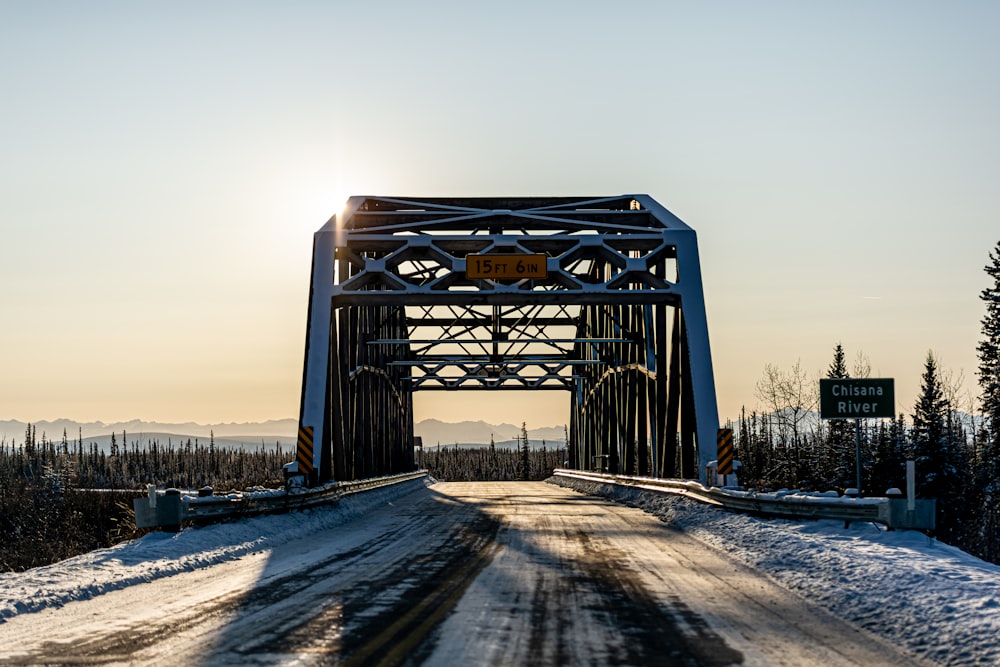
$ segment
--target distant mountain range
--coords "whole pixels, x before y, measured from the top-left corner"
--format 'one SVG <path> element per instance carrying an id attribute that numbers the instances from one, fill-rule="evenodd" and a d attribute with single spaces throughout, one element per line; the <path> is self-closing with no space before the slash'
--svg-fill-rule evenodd
<path id="1" fill-rule="evenodd" d="M 119 445 L 137 443 L 141 446 L 154 442 L 164 445 L 180 446 L 190 439 L 206 445 L 213 436 L 216 446 L 223 448 L 241 448 L 279 445 L 287 451 L 295 447 L 297 428 L 297 421 L 293 419 L 270 420 L 262 422 L 202 424 L 192 422 L 174 423 L 148 422 L 136 419 L 122 422 L 81 422 L 65 419 L 56 420 L 31 422 L 36 439 L 40 441 L 44 435 L 47 440 L 61 442 L 64 434 L 70 443 L 75 443 L 79 438 L 88 448 L 93 442 L 106 451 L 109 447 L 113 433 Z M 17 420 L 0 420 L 0 442 L 10 443 L 23 443 L 28 423 Z"/>
<path id="2" fill-rule="evenodd" d="M 64 430 L 69 440 L 75 440 L 82 431 L 84 439 L 97 436 L 126 433 L 129 440 L 140 440 L 144 442 L 149 434 L 207 438 L 213 434 L 217 438 L 238 438 L 243 437 L 253 440 L 262 437 L 294 437 L 297 431 L 297 422 L 293 419 L 270 420 L 262 422 L 199 424 L 193 422 L 175 423 L 148 422 L 136 419 L 122 422 L 78 422 L 66 419 L 58 420 L 31 422 L 39 440 L 44 433 L 49 440 L 61 440 Z M 0 438 L 23 440 L 28 423 L 16 420 L 0 420 Z"/>
<path id="3" fill-rule="evenodd" d="M 298 427 L 296 419 L 286 419 L 239 423 L 199 424 L 193 422 L 175 423 L 148 422 L 138 419 L 121 422 L 78 422 L 66 419 L 32 422 L 38 441 L 44 436 L 49 440 L 60 442 L 64 433 L 71 444 L 82 436 L 84 444 L 94 442 L 103 447 L 108 446 L 112 433 L 119 444 L 137 442 L 142 446 L 151 441 L 180 444 L 190 439 L 206 443 L 211 436 L 217 445 L 223 447 L 273 445 L 277 443 L 284 447 L 294 447 Z M 445 422 L 435 419 L 427 419 L 415 424 L 415 434 L 421 437 L 425 447 L 440 445 L 469 444 L 488 444 L 492 438 L 498 446 L 509 446 L 520 435 L 521 427 L 511 424 L 490 424 L 483 421 Z M 550 448 L 564 445 L 564 426 L 527 429 L 532 446 L 540 446 L 543 439 Z M 0 420 L 0 443 L 23 443 L 28 423 L 17 420 Z"/>
<path id="4" fill-rule="evenodd" d="M 492 424 L 482 421 L 465 421 L 457 423 L 449 423 L 434 419 L 425 419 L 414 425 L 415 435 L 420 436 L 425 447 L 438 445 L 469 444 L 488 444 L 492 438 L 498 446 L 508 446 L 517 439 L 521 432 L 521 427 L 511 424 Z M 565 432 L 563 426 L 528 428 L 528 436 L 533 445 L 545 440 L 549 448 L 564 445 Z"/>
<path id="5" fill-rule="evenodd" d="M 84 444 L 94 442 L 105 448 L 110 442 L 111 434 L 115 434 L 119 444 L 123 443 L 123 432 L 129 444 L 136 442 L 143 446 L 151 441 L 180 445 L 191 439 L 205 444 L 213 434 L 216 445 L 222 447 L 272 447 L 276 444 L 289 449 L 295 446 L 298 425 L 296 419 L 282 419 L 259 422 L 200 424 L 192 422 L 176 423 L 148 422 L 136 419 L 122 422 L 78 422 L 66 419 L 32 422 L 38 440 L 44 435 L 49 440 L 60 442 L 64 432 L 72 444 L 82 435 Z M 492 424 L 482 421 L 445 422 L 437 419 L 426 419 L 415 424 L 415 434 L 422 438 L 424 447 L 463 445 L 487 445 L 492 438 L 498 447 L 512 447 L 520 433 L 521 427 L 511 423 Z M 532 447 L 540 447 L 543 441 L 549 449 L 564 446 L 565 429 L 561 425 L 527 429 Z M 19 420 L 0 420 L 0 442 L 7 445 L 23 443 L 27 423 Z M 803 432 L 819 427 L 819 413 L 808 412 L 800 415 L 800 428 Z M 967 430 L 982 428 L 982 417 L 959 412 L 958 417 Z"/>

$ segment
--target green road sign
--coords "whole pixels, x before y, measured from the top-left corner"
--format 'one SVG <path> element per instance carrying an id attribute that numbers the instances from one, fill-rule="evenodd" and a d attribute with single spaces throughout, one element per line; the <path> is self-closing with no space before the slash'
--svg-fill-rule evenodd
<path id="1" fill-rule="evenodd" d="M 820 379 L 820 410 L 822 419 L 895 418 L 894 394 L 894 378 L 861 379 Z"/>

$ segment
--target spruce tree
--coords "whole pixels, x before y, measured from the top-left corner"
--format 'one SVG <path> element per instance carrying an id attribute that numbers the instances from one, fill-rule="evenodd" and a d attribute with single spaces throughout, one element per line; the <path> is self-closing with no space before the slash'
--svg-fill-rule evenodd
<path id="1" fill-rule="evenodd" d="M 978 381 L 980 388 L 980 401 L 985 421 L 983 430 L 978 441 L 978 453 L 975 462 L 976 507 L 976 541 L 979 545 L 978 555 L 992 562 L 1000 562 L 1000 241 L 989 255 L 989 263 L 983 268 L 993 282 L 979 294 L 986 306 L 986 312 L 982 320 L 982 339 L 977 347 L 978 357 Z"/>
<path id="2" fill-rule="evenodd" d="M 945 410 L 945 405 L 936 361 L 932 352 L 928 352 L 921 381 L 921 389 L 915 405 L 912 417 L 913 427 L 912 431 L 913 455 L 916 465 L 918 495 L 927 498 L 937 498 L 943 489 L 943 472 L 944 466 L 943 449 Z"/>
<path id="3" fill-rule="evenodd" d="M 853 426 L 849 420 L 841 419 L 827 420 L 828 429 L 825 452 L 822 461 L 822 469 L 819 476 L 828 486 L 841 489 L 855 485 L 855 462 Z M 827 378 L 834 379 L 849 378 L 844 350 L 839 342 L 834 349 L 834 356 L 827 372 Z"/>
<path id="4" fill-rule="evenodd" d="M 921 383 L 921 392 L 917 399 L 912 417 L 913 427 L 912 434 L 914 459 L 916 464 L 916 487 L 918 497 L 937 499 L 936 534 L 943 540 L 951 544 L 958 544 L 962 530 L 961 521 L 965 514 L 964 490 L 966 480 L 963 473 L 965 448 L 963 443 L 957 442 L 950 426 L 950 408 L 945 398 L 937 362 L 933 354 L 929 350 Z"/>
<path id="5" fill-rule="evenodd" d="M 531 479 L 530 445 L 526 426 L 526 422 L 522 422 L 521 433 L 520 438 L 521 442 L 520 455 L 520 473 L 522 481 Z"/>
<path id="6" fill-rule="evenodd" d="M 906 484 L 903 475 L 905 457 L 903 452 L 905 432 L 905 426 L 902 414 L 887 423 L 880 420 L 874 445 L 873 460 L 868 473 L 869 482 L 866 487 L 870 492 L 880 495 L 890 488 L 901 488 Z"/>
<path id="7" fill-rule="evenodd" d="M 990 256 L 990 263 L 984 269 L 994 282 L 981 292 L 980 297 L 986 305 L 986 312 L 982 321 L 982 339 L 977 348 L 979 362 L 978 371 L 978 382 L 981 390 L 980 399 L 988 435 L 985 449 L 980 458 L 985 471 L 990 479 L 996 479 L 1000 471 L 1000 241 Z"/>

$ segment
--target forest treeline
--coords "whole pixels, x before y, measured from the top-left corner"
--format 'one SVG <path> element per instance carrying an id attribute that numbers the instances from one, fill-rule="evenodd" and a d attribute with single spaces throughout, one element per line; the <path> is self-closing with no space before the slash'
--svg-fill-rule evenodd
<path id="1" fill-rule="evenodd" d="M 895 420 L 862 421 L 860 436 L 862 492 L 881 496 L 890 488 L 906 489 L 906 461 L 915 461 L 916 497 L 937 499 L 936 537 L 988 561 L 1000 564 L 1000 243 L 996 244 L 984 269 L 992 282 L 979 294 L 986 307 L 977 353 L 978 399 L 961 397 L 962 380 L 942 371 L 932 351 L 925 358 L 919 394 L 909 414 L 898 414 Z M 844 489 L 857 486 L 856 422 L 845 420 L 817 421 L 818 379 L 808 377 L 798 364 L 786 372 L 768 364 L 755 390 L 763 409 L 741 416 L 734 428 L 736 454 L 742 463 L 742 484 L 760 488 L 797 488 L 807 490 Z M 870 365 L 861 354 L 849 370 L 842 345 L 837 344 L 826 378 L 869 377 Z"/>
<path id="2" fill-rule="evenodd" d="M 420 449 L 417 453 L 417 463 L 428 470 L 430 475 L 440 481 L 492 481 L 543 480 L 551 476 L 555 468 L 563 466 L 566 456 L 565 447 L 549 448 L 543 439 L 540 449 L 531 449 L 526 424 L 522 423 L 517 448 L 497 448 L 492 439 L 488 447 L 463 447 L 455 446 Z"/>
<path id="3" fill-rule="evenodd" d="M 250 449 L 217 448 L 211 436 L 207 442 L 194 439 L 164 445 L 157 441 L 128 443 L 127 433 L 113 434 L 108 451 L 84 442 L 81 434 L 71 441 L 64 432 L 60 441 L 52 440 L 29 424 L 22 442 L 0 440 L 0 571 L 18 571 L 44 565 L 143 534 L 134 527 L 132 500 L 144 494 L 146 485 L 192 489 L 210 486 L 217 491 L 240 490 L 253 487 L 281 488 L 284 484 L 283 467 L 294 455 L 278 444 Z M 447 447 L 417 452 L 418 462 L 440 481 L 509 480 L 537 480 L 547 478 L 566 456 L 563 448 L 530 449 L 526 425 L 522 425 L 518 448 L 497 448 L 494 443 L 482 448 Z"/>
<path id="4" fill-rule="evenodd" d="M 810 491 L 845 490 L 858 487 L 858 452 L 860 456 L 861 493 L 866 496 L 883 496 L 891 489 L 906 492 L 906 462 L 915 461 L 915 497 L 937 499 L 936 537 L 993 563 L 1000 559 L 1000 537 L 996 485 L 990 477 L 997 463 L 989 458 L 988 434 L 980 417 L 972 417 L 945 398 L 946 392 L 934 355 L 930 352 L 925 361 L 920 394 L 910 414 L 899 414 L 896 419 L 862 420 L 859 427 L 854 420 L 818 420 L 813 398 L 805 396 L 816 383 L 812 381 L 796 392 L 796 407 L 780 406 L 775 410 L 745 412 L 732 424 L 736 457 L 741 463 L 740 482 L 744 487 L 771 490 L 786 488 Z M 843 350 L 838 344 L 828 377 L 849 377 L 842 369 Z M 778 381 L 797 384 L 800 377 L 794 371 Z M 770 383 L 775 376 L 764 373 Z"/>
<path id="5" fill-rule="evenodd" d="M 59 442 L 38 434 L 29 423 L 22 443 L 0 441 L 0 571 L 18 571 L 43 565 L 140 535 L 134 526 L 132 499 L 143 494 L 146 484 L 182 488 L 210 486 L 218 490 L 241 489 L 253 486 L 280 487 L 284 484 L 282 467 L 292 456 L 278 445 L 242 450 L 216 448 L 212 437 L 206 442 L 188 440 L 177 444 L 151 441 L 142 446 L 137 440 L 126 446 L 127 434 L 123 431 L 120 444 L 115 435 L 107 453 L 94 444 L 84 445 L 82 435 L 71 442 L 65 432 Z"/>

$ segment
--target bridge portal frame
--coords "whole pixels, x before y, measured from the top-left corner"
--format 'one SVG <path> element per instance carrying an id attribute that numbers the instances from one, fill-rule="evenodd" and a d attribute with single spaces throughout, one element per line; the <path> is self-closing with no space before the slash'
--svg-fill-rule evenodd
<path id="1" fill-rule="evenodd" d="M 604 197 L 354 197 L 315 234 L 296 462 L 288 470 L 313 482 L 346 481 L 411 470 L 413 463 L 413 391 L 526 389 L 567 391 L 571 394 L 569 467 L 662 477 L 700 478 L 715 451 L 718 416 L 697 241 L 695 231 L 647 194 Z M 545 255 L 546 279 L 494 280 L 466 278 L 468 254 Z"/>

